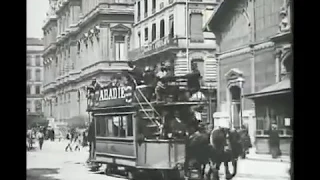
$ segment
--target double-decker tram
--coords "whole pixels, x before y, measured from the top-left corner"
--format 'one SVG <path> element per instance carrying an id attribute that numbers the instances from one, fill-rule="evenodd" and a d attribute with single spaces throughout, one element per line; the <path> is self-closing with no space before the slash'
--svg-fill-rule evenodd
<path id="1" fill-rule="evenodd" d="M 100 164 L 106 164 L 106 173 L 115 174 L 122 172 L 130 179 L 140 179 L 146 176 L 152 179 L 178 179 L 183 177 L 183 165 L 185 158 L 186 141 L 188 134 L 198 122 L 194 117 L 193 109 L 198 107 L 207 105 L 206 101 L 190 101 L 190 77 L 197 76 L 192 74 L 178 77 L 172 76 L 163 76 L 157 79 L 158 83 L 144 83 L 135 79 L 135 75 L 126 70 L 117 74 L 108 85 L 101 85 L 89 87 L 88 106 L 88 111 L 92 116 L 93 122 L 95 125 L 95 139 L 91 161 Z M 154 98 L 155 94 L 162 97 Z M 159 85 L 160 80 L 163 84 Z"/>

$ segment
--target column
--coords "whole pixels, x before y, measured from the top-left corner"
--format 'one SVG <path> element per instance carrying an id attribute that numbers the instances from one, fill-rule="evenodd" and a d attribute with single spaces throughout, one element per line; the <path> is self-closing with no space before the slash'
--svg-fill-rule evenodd
<path id="1" fill-rule="evenodd" d="M 101 58 L 101 60 L 105 61 L 106 60 L 110 60 L 111 54 L 107 52 L 110 51 L 109 48 L 110 38 L 109 33 L 109 24 L 107 23 L 103 23 L 101 24 L 100 25 L 100 35 L 99 33 L 100 38 L 99 43 L 100 49 L 99 54 Z"/>

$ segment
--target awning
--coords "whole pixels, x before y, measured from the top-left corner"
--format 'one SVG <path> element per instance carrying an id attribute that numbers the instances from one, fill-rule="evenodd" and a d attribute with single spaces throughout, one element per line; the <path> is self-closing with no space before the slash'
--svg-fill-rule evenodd
<path id="1" fill-rule="evenodd" d="M 244 95 L 244 97 L 252 99 L 256 98 L 269 96 L 288 93 L 291 91 L 290 79 L 288 78 L 286 78 L 281 81 L 275 84 L 269 86 L 255 93 L 249 94 Z"/>

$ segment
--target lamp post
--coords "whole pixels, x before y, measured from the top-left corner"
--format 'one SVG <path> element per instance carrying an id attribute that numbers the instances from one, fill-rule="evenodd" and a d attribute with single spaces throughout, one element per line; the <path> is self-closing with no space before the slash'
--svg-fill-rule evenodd
<path id="1" fill-rule="evenodd" d="M 209 123 L 212 123 L 214 126 L 212 115 L 213 117 L 212 104 L 212 95 L 214 92 L 214 87 L 212 83 L 210 82 L 208 87 L 208 91 L 209 97 L 208 95 L 209 101 Z"/>
<path id="2" fill-rule="evenodd" d="M 190 70 L 189 55 L 189 3 L 188 1 L 190 0 L 186 0 L 185 4 L 186 8 L 185 13 L 186 18 L 185 21 L 186 37 L 186 52 L 187 68 L 188 73 Z"/>
<path id="3" fill-rule="evenodd" d="M 242 128 L 243 122 L 243 88 L 245 80 L 243 77 L 238 77 L 237 80 L 238 84 L 239 82 L 240 92 L 240 128 Z"/>

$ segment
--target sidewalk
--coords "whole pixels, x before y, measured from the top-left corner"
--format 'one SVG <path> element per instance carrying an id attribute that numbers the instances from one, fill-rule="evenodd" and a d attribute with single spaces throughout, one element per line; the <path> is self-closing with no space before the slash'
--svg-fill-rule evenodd
<path id="1" fill-rule="evenodd" d="M 247 159 L 252 160 L 264 161 L 279 162 L 284 162 L 288 163 L 292 162 L 290 160 L 290 156 L 286 155 L 283 155 L 276 159 L 273 159 L 271 156 L 271 154 L 256 154 L 256 149 L 251 147 L 249 155 L 248 153 L 247 155 Z"/>

